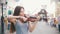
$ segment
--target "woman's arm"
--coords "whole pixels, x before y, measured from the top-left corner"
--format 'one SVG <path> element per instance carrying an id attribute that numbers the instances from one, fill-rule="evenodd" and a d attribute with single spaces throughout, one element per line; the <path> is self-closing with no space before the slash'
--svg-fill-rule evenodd
<path id="1" fill-rule="evenodd" d="M 19 18 L 19 16 L 16 16 L 11 15 L 7 16 L 9 22 L 10 22 L 15 24 L 16 20 L 16 18 Z"/>
<path id="2" fill-rule="evenodd" d="M 25 22 L 26 18 L 22 16 L 17 16 L 9 15 L 8 18 L 10 22 L 12 22 L 16 21 L 16 18 L 20 19 L 21 17 Z"/>
<path id="3" fill-rule="evenodd" d="M 15 25 L 16 19 L 14 18 L 8 18 L 8 20 L 10 23 L 14 23 Z"/>
<path id="4" fill-rule="evenodd" d="M 8 18 L 25 18 L 21 16 L 17 16 L 9 15 Z"/>
<path id="5" fill-rule="evenodd" d="M 35 29 L 37 22 L 33 22 L 29 21 L 29 31 L 31 32 Z"/>

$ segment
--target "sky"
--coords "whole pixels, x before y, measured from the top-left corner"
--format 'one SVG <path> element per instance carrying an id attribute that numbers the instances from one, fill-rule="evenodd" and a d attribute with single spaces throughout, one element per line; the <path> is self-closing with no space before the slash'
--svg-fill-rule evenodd
<path id="1" fill-rule="evenodd" d="M 55 6 L 56 8 L 55 3 L 56 2 L 51 2 L 53 3 L 49 2 L 52 0 L 20 0 L 17 2 L 14 0 L 9 0 L 8 2 L 8 6 L 10 6 L 14 9 L 17 5 L 23 6 L 25 9 L 25 13 L 32 14 L 38 13 L 42 8 L 46 9 L 47 12 L 50 13 L 50 14 L 55 12 Z M 14 2 L 14 3 L 13 4 L 13 2 Z"/>

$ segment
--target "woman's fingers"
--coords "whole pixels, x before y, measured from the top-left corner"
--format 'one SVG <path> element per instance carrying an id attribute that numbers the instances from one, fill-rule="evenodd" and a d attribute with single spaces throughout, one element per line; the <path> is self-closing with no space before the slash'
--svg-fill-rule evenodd
<path id="1" fill-rule="evenodd" d="M 24 21 L 28 20 L 26 19 L 28 18 L 23 18 Z"/>
<path id="2" fill-rule="evenodd" d="M 29 18 L 22 17 L 23 21 L 25 21 Z"/>

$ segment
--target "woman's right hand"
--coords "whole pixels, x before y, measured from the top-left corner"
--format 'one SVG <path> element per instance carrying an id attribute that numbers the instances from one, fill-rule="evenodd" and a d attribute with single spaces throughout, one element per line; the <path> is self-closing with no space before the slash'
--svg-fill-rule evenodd
<path id="1" fill-rule="evenodd" d="M 22 23 L 23 22 L 27 21 L 27 18 L 25 17 L 21 17 L 21 15 L 19 19 Z"/>

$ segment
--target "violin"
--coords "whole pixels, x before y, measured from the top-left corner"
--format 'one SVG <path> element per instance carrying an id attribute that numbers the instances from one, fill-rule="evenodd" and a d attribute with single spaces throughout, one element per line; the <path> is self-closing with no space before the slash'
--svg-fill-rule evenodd
<path id="1" fill-rule="evenodd" d="M 38 18 L 31 16 L 28 18 L 28 21 L 34 22 L 36 20 L 33 20 Z"/>
<path id="2" fill-rule="evenodd" d="M 24 18 L 19 19 L 23 22 L 28 22 L 28 21 L 35 22 L 37 18 L 38 17 L 32 16 L 28 16 L 30 17 L 24 16 L 24 17 L 28 19 L 25 21 L 22 19 Z"/>

